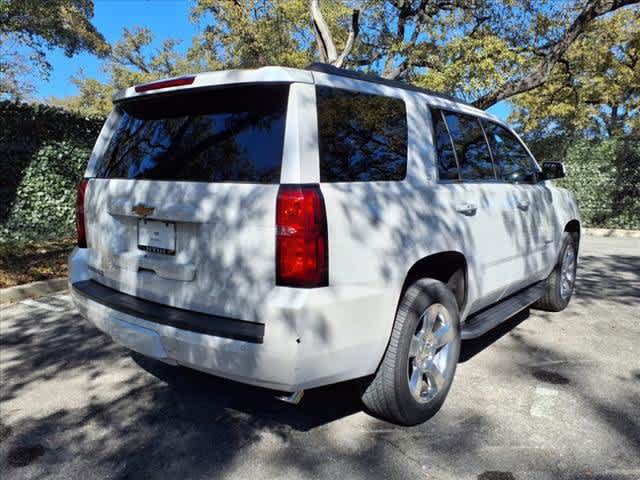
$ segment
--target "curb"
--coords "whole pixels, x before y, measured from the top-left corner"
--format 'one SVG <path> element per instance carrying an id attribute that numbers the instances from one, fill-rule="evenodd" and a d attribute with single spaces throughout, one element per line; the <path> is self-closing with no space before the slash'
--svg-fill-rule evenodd
<path id="1" fill-rule="evenodd" d="M 14 303 L 26 299 L 39 297 L 66 290 L 68 287 L 68 280 L 65 276 L 49 280 L 33 282 L 26 284 L 0 289 L 0 305 L 4 305 Z M 609 229 L 601 228 L 584 228 L 585 236 L 607 238 L 627 238 L 640 239 L 640 230 Z"/>
<path id="2" fill-rule="evenodd" d="M 68 289 L 68 279 L 64 277 L 48 280 L 38 281 L 16 286 L 0 289 L 0 304 L 4 305 L 17 302 L 26 299 L 39 297 L 62 291 Z"/>
<path id="3" fill-rule="evenodd" d="M 640 239 L 640 230 L 611 229 L 601 228 L 584 228 L 585 235 L 593 237 L 612 238 L 629 238 Z"/>

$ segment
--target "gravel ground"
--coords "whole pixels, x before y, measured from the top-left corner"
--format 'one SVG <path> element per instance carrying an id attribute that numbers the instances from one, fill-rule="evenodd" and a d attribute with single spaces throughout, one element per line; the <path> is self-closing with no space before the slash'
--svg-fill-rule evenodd
<path id="1" fill-rule="evenodd" d="M 401 428 L 370 417 L 360 409 L 353 382 L 310 391 L 296 408 L 276 401 L 267 392 L 180 368 L 167 366 L 129 353 L 80 319 L 66 294 L 25 301 L 1 309 L 0 331 L 0 478 L 240 478 L 372 478 L 513 480 L 520 479 L 640 479 L 640 242 L 636 239 L 584 239 L 576 295 L 567 311 L 557 314 L 526 311 L 483 338 L 463 343 L 462 361 L 447 402 L 437 416 L 419 427 Z"/>

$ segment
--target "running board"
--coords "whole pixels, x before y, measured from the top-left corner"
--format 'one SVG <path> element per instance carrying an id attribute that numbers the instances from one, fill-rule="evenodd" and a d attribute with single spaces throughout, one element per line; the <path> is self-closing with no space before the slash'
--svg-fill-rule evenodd
<path id="1" fill-rule="evenodd" d="M 488 308 L 469 317 L 462 327 L 461 334 L 461 338 L 464 340 L 476 338 L 486 333 L 497 326 L 531 305 L 541 298 L 544 292 L 544 282 L 539 282 L 500 302 Z"/>

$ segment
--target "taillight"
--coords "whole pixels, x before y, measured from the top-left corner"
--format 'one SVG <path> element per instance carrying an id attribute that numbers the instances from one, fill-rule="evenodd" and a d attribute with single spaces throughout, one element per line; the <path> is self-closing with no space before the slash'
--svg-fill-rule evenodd
<path id="1" fill-rule="evenodd" d="M 194 82 L 195 76 L 186 76 L 184 77 L 177 78 L 166 80 L 162 80 L 140 85 L 135 86 L 135 91 L 138 93 L 154 90 L 166 88 L 179 86 L 190 85 Z"/>
<path id="2" fill-rule="evenodd" d="M 278 192 L 276 210 L 276 285 L 310 288 L 328 285 L 328 241 L 326 211 L 323 197 L 318 185 L 281 185 Z"/>
<path id="3" fill-rule="evenodd" d="M 76 202 L 76 219 L 77 241 L 77 246 L 81 248 L 87 248 L 85 221 L 85 213 L 84 206 L 86 190 L 88 185 L 89 179 L 83 178 L 78 186 Z"/>

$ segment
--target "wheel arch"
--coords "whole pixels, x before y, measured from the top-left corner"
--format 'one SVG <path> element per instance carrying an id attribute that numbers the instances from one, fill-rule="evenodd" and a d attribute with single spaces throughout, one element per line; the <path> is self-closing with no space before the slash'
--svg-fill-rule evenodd
<path id="1" fill-rule="evenodd" d="M 579 247 L 580 240 L 581 236 L 581 225 L 578 219 L 573 219 L 566 223 L 563 231 L 569 233 L 573 237 L 577 247 Z"/>
<path id="2" fill-rule="evenodd" d="M 460 251 L 444 251 L 428 255 L 418 260 L 410 267 L 405 277 L 398 303 L 409 286 L 421 278 L 430 278 L 441 281 L 452 291 L 456 299 L 461 312 L 467 300 L 468 282 L 468 270 L 466 258 Z"/>

